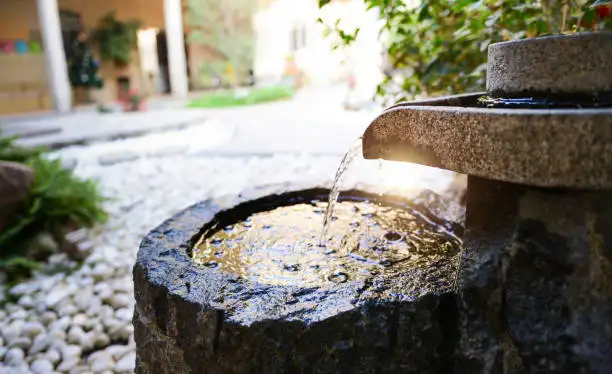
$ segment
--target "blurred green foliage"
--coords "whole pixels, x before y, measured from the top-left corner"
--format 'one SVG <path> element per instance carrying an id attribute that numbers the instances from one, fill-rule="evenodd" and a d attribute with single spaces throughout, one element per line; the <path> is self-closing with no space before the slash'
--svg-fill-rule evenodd
<path id="1" fill-rule="evenodd" d="M 384 81 L 379 85 L 377 94 L 385 104 L 428 96 L 480 91 L 485 89 L 487 47 L 493 43 L 552 34 L 608 28 L 612 25 L 610 18 L 602 20 L 591 3 L 575 0 L 422 0 L 417 7 L 409 6 L 405 0 L 363 0 L 368 8 L 377 11 L 384 24 L 381 34 L 385 36 L 387 51 L 388 73 Z M 327 28 L 337 33 L 347 46 L 358 37 L 357 32 L 347 33 L 337 29 L 336 24 Z M 326 6 L 329 0 L 319 0 L 319 6 Z"/>

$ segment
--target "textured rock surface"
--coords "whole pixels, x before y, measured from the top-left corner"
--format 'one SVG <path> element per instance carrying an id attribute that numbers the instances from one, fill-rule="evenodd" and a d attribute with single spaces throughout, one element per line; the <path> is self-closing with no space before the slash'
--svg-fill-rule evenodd
<path id="1" fill-rule="evenodd" d="M 487 91 L 497 97 L 528 97 L 533 94 L 585 94 L 591 96 L 595 93 L 612 93 L 612 87 L 612 52 L 612 33 L 603 32 L 568 35 L 559 35 L 493 44 L 488 47 Z"/>
<path id="2" fill-rule="evenodd" d="M 525 188 L 520 186 L 470 177 L 468 183 L 465 249 L 461 279 L 459 331 L 460 340 L 455 359 L 458 367 L 465 368 L 465 373 L 609 373 L 612 364 L 612 208 L 609 203 L 612 193 L 579 192 L 575 193 Z"/>
<path id="3" fill-rule="evenodd" d="M 30 168 L 22 164 L 0 160 L 0 232 L 2 230 L 11 216 L 19 212 L 19 208 L 18 204 L 25 198 L 34 180 L 34 173 Z"/>
<path id="4" fill-rule="evenodd" d="M 397 105 L 383 112 L 365 131 L 363 139 L 363 157 L 413 162 L 486 178 L 534 186 L 592 189 L 612 188 L 612 170 L 609 166 L 612 160 L 612 109 L 554 110 L 520 109 L 492 109 L 465 107 L 473 104 L 479 94 Z"/>
<path id="5" fill-rule="evenodd" d="M 457 315 L 452 295 L 448 294 L 455 279 L 457 259 L 453 256 L 399 274 L 373 276 L 364 280 L 337 284 L 330 282 L 317 287 L 277 286 L 262 284 L 214 269 L 194 266 L 186 251 L 204 223 L 210 220 L 216 212 L 240 202 L 286 190 L 286 185 L 271 189 L 257 189 L 237 197 L 229 197 L 223 205 L 206 202 L 193 206 L 158 227 L 143 240 L 134 271 L 136 306 L 134 321 L 137 346 L 137 373 L 370 373 L 440 373 L 449 370 L 454 337 L 451 327 Z"/>

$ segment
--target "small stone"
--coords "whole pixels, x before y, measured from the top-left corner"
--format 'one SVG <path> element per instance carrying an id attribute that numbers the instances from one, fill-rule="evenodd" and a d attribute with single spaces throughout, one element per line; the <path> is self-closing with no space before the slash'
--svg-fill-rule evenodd
<path id="1" fill-rule="evenodd" d="M 21 333 L 21 327 L 23 324 L 23 322 L 19 323 L 13 322 L 8 326 L 4 326 L 1 330 L 1 335 L 2 335 L 4 339 L 6 344 L 9 345 L 13 342 L 12 341 L 20 337 Z"/>
<path id="2" fill-rule="evenodd" d="M 90 366 L 91 370 L 95 373 L 100 373 L 107 370 L 111 370 L 115 367 L 115 363 L 111 356 L 105 351 L 100 351 L 99 354 L 92 355 L 89 359 Z"/>
<path id="3" fill-rule="evenodd" d="M 61 350 L 62 360 L 67 361 L 65 360 L 76 359 L 74 358 L 79 359 L 82 353 L 82 349 L 80 346 L 74 345 L 65 345 Z"/>
<path id="4" fill-rule="evenodd" d="M 57 320 L 57 314 L 51 311 L 46 311 L 41 315 L 40 320 L 44 325 L 48 326 L 53 322 Z"/>
<path id="5" fill-rule="evenodd" d="M 114 311 L 112 307 L 108 305 L 103 305 L 100 310 L 99 315 L 101 319 L 103 319 L 110 318 L 114 316 Z"/>
<path id="6" fill-rule="evenodd" d="M 108 346 L 109 346 L 110 342 L 111 342 L 109 336 L 106 334 L 93 331 L 89 333 L 93 335 L 93 342 L 94 348 L 104 348 Z"/>
<path id="7" fill-rule="evenodd" d="M 85 334 L 83 330 L 80 326 L 72 326 L 68 332 L 67 340 L 69 342 L 67 343 L 79 345 L 81 344 Z"/>
<path id="8" fill-rule="evenodd" d="M 35 359 L 30 366 L 30 370 L 35 374 L 47 374 L 53 372 L 54 368 L 53 364 L 50 362 L 44 359 Z"/>
<path id="9" fill-rule="evenodd" d="M 88 316 L 92 317 L 97 316 L 100 314 L 102 306 L 102 301 L 100 298 L 96 297 L 91 299 L 89 306 L 86 312 Z"/>
<path id="10" fill-rule="evenodd" d="M 98 295 L 98 297 L 104 301 L 107 301 L 114 295 L 112 287 L 109 284 L 105 283 L 98 283 L 94 288 L 96 292 Z"/>
<path id="11" fill-rule="evenodd" d="M 72 319 L 68 316 L 64 316 L 57 320 L 51 323 L 48 329 L 52 332 L 55 331 L 61 331 L 65 332 L 71 324 Z"/>
<path id="12" fill-rule="evenodd" d="M 4 347 L 4 340 L 2 336 L 0 336 L 0 348 L 3 347 Z"/>
<path id="13" fill-rule="evenodd" d="M 136 352 L 132 352 L 126 355 L 117 362 L 115 366 L 115 372 L 131 372 L 135 370 Z"/>
<path id="14" fill-rule="evenodd" d="M 125 294 L 133 293 L 134 288 L 133 287 L 133 282 L 131 278 L 127 277 L 128 278 L 117 279 L 113 281 L 111 286 L 113 290 L 117 293 L 127 293 Z"/>
<path id="15" fill-rule="evenodd" d="M 72 322 L 75 325 L 79 326 L 83 326 L 88 323 L 88 318 L 85 314 L 81 313 L 78 313 L 73 317 Z"/>
<path id="16" fill-rule="evenodd" d="M 78 310 L 82 311 L 86 311 L 89 307 L 92 299 L 93 299 L 94 295 L 93 290 L 88 288 L 81 291 L 76 294 L 74 298 L 74 303 Z"/>
<path id="17" fill-rule="evenodd" d="M 67 303 L 59 308 L 58 313 L 61 316 L 70 316 L 75 315 L 78 311 L 77 307 L 73 304 Z"/>
<path id="18" fill-rule="evenodd" d="M 59 363 L 61 359 L 61 355 L 59 351 L 55 349 L 50 349 L 45 353 L 44 358 L 50 362 L 55 365 L 55 364 Z"/>
<path id="19" fill-rule="evenodd" d="M 12 312 L 11 313 L 10 317 L 12 321 L 20 320 L 24 320 L 28 317 L 28 313 L 24 310 L 19 307 L 20 308 L 16 310 Z"/>
<path id="20" fill-rule="evenodd" d="M 79 358 L 71 358 L 69 359 L 63 359 L 61 363 L 57 366 L 57 371 L 62 372 L 68 372 L 72 373 L 75 368 L 79 363 Z M 86 367 L 84 371 L 81 371 L 77 373 L 82 373 L 87 371 L 89 369 L 87 368 Z"/>
<path id="21" fill-rule="evenodd" d="M 129 322 L 132 320 L 133 315 L 133 311 L 127 308 L 121 308 L 116 311 L 115 316 L 119 319 L 124 321 Z"/>
<path id="22" fill-rule="evenodd" d="M 24 307 L 29 309 L 34 307 L 35 305 L 35 303 L 33 299 L 30 295 L 24 295 L 19 299 L 18 304 Z"/>
<path id="23" fill-rule="evenodd" d="M 113 308 L 118 309 L 133 306 L 133 302 L 130 297 L 126 294 L 114 294 L 109 301 L 109 303 Z"/>
<path id="24" fill-rule="evenodd" d="M 51 337 L 45 334 L 39 334 L 35 339 L 29 351 L 29 354 L 32 355 L 42 352 L 45 350 L 52 344 L 53 340 Z"/>
<path id="25" fill-rule="evenodd" d="M 113 359 L 118 360 L 134 349 L 135 348 L 131 346 L 121 345 L 114 345 L 110 346 L 105 349 L 113 358 Z"/>
<path id="26" fill-rule="evenodd" d="M 38 290 L 38 285 L 35 284 L 37 283 L 31 282 L 27 282 L 25 283 L 21 283 L 14 286 L 10 289 L 9 294 L 13 296 L 19 296 L 29 294 L 31 294 Z"/>
<path id="27" fill-rule="evenodd" d="M 26 322 L 22 327 L 22 334 L 23 334 L 30 338 L 34 338 L 40 334 L 45 330 L 43 324 L 39 322 Z"/>
<path id="28" fill-rule="evenodd" d="M 10 349 L 9 349 L 4 358 L 4 363 L 9 366 L 14 366 L 12 367 L 20 366 L 24 364 L 24 359 L 25 355 L 23 351 L 19 348 L 12 348 Z"/>
<path id="29" fill-rule="evenodd" d="M 87 332 L 89 333 L 84 333 L 81 338 L 79 345 L 86 351 L 92 350 L 95 346 L 96 334 L 98 333 L 92 332 Z"/>
<path id="30" fill-rule="evenodd" d="M 133 161 L 139 158 L 140 156 L 139 154 L 133 151 L 127 150 L 120 150 L 118 151 L 113 151 L 103 154 L 98 157 L 98 163 L 103 166 L 109 166 L 118 163 L 122 162 Z"/>
<path id="31" fill-rule="evenodd" d="M 95 280 L 102 281 L 109 278 L 113 276 L 114 270 L 112 267 L 105 263 L 101 262 L 102 263 L 97 263 L 92 270 L 91 273 Z"/>
<path id="32" fill-rule="evenodd" d="M 46 296 L 45 301 L 49 307 L 54 308 L 60 304 L 64 300 L 74 293 L 76 290 L 76 285 L 61 284 L 56 287 L 52 289 L 50 293 Z"/>
<path id="33" fill-rule="evenodd" d="M 28 350 L 32 344 L 32 340 L 28 337 L 22 336 L 12 340 L 8 347 L 11 348 L 19 348 L 23 350 Z"/>
<path id="34" fill-rule="evenodd" d="M 8 348 L 6 347 L 0 347 L 0 361 L 3 361 L 7 352 L 8 352 Z"/>

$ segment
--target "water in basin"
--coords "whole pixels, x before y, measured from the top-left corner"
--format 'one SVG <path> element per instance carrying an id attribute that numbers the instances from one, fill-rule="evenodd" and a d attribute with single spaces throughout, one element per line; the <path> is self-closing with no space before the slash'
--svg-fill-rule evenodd
<path id="1" fill-rule="evenodd" d="M 217 218 L 205 230 L 193 248 L 193 260 L 203 266 L 229 272 L 266 284 L 279 284 L 307 286 L 329 283 L 341 283 L 390 273 L 405 272 L 411 268 L 427 266 L 441 261 L 452 261 L 457 257 L 460 241 L 453 231 L 453 226 L 427 209 L 409 202 L 372 195 L 360 194 L 341 195 L 335 206 L 324 245 L 319 242 L 327 205 L 325 193 L 312 194 L 302 193 L 286 199 L 280 199 L 272 206 L 266 204 Z"/>

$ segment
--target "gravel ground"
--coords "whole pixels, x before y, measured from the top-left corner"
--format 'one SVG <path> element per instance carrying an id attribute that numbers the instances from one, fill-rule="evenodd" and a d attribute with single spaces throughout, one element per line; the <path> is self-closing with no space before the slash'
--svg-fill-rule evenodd
<path id="1" fill-rule="evenodd" d="M 66 149 L 57 154 L 71 164 L 77 159 L 75 171 L 80 176 L 99 180 L 104 194 L 113 198 L 106 204 L 112 219 L 93 239 L 93 251 L 81 268 L 67 261 L 63 255 L 55 255 L 50 260 L 46 272 L 38 273 L 30 280 L 7 291 L 17 302 L 6 302 L 0 313 L 0 373 L 129 373 L 134 371 L 135 345 L 131 322 L 134 301 L 131 272 L 140 239 L 162 221 L 197 201 L 240 192 L 255 185 L 296 181 L 316 185 L 330 185 L 341 156 L 324 156 L 281 154 L 266 157 L 254 156 L 213 157 L 184 152 L 175 144 L 172 152 L 144 152 L 137 157 L 125 156 L 138 142 L 150 144 L 150 138 L 117 143 L 116 149 L 106 144 Z M 361 183 L 379 183 L 389 190 L 406 194 L 424 187 L 440 192 L 448 186 L 453 177 L 452 173 L 405 164 L 385 163 L 381 169 L 376 161 L 358 160 L 347 177 L 345 187 L 357 186 Z M 49 273 L 50 268 L 73 270 Z"/>

